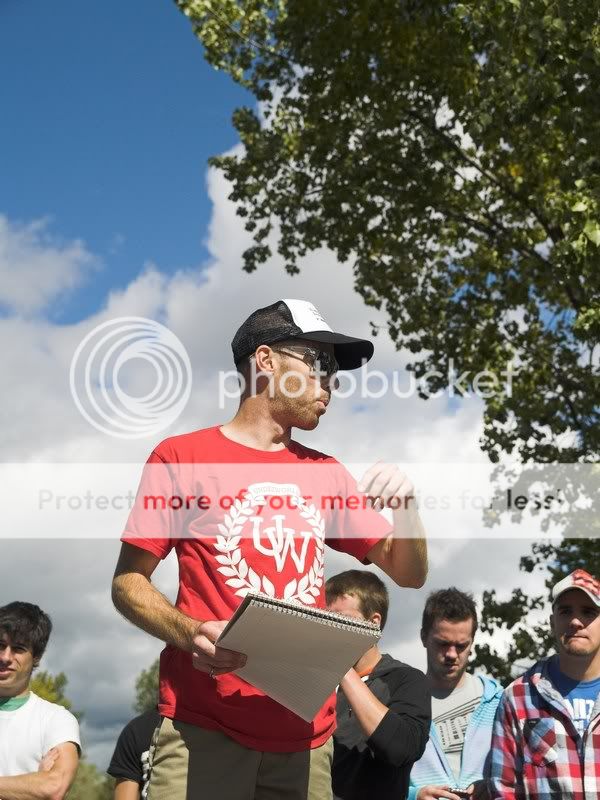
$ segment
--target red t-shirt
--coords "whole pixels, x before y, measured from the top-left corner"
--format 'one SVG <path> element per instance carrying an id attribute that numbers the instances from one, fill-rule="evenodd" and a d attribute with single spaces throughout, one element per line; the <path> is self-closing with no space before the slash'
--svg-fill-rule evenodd
<path id="1" fill-rule="evenodd" d="M 231 441 L 216 427 L 166 439 L 153 451 L 145 467 L 136 499 L 122 539 L 164 559 L 174 547 L 179 561 L 179 589 L 176 606 L 189 617 L 201 620 L 228 620 L 248 591 L 256 591 L 321 607 L 325 605 L 323 567 L 324 543 L 363 561 L 371 547 L 392 530 L 388 522 L 366 504 L 351 475 L 335 459 L 291 441 L 288 448 L 273 452 L 259 451 Z M 209 729 L 218 729 L 250 749 L 275 752 L 293 752 L 321 746 L 330 736 L 335 726 L 335 695 L 330 697 L 312 722 L 308 723 L 232 673 L 213 678 L 193 667 L 190 654 L 167 644 L 160 657 L 160 714 Z"/>

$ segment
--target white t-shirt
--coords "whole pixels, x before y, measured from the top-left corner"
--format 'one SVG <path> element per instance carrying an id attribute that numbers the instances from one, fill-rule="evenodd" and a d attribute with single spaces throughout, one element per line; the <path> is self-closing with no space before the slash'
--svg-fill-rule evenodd
<path id="1" fill-rule="evenodd" d="M 74 742 L 80 749 L 79 725 L 76 717 L 63 707 L 47 701 L 32 693 L 26 703 L 15 711 L 0 711 L 0 776 L 5 777 L 36 772 L 43 757 L 51 748 L 66 742 Z"/>

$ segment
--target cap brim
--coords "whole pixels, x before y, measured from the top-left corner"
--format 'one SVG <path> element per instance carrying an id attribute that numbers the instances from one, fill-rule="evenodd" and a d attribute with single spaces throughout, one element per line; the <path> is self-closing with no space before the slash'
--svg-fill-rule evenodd
<path id="1" fill-rule="evenodd" d="M 596 606 L 600 607 L 600 599 L 589 590 L 587 588 L 577 585 L 571 585 L 560 591 L 557 596 L 553 599 L 552 604 L 553 609 L 560 598 L 567 592 L 573 590 L 578 590 L 585 593 L 592 601 Z"/>
<path id="2" fill-rule="evenodd" d="M 371 341 L 344 335 L 336 332 L 328 331 L 311 331 L 296 337 L 311 341 L 334 345 L 334 353 L 340 369 L 347 370 L 357 369 L 370 360 L 374 352 L 374 346 Z"/>

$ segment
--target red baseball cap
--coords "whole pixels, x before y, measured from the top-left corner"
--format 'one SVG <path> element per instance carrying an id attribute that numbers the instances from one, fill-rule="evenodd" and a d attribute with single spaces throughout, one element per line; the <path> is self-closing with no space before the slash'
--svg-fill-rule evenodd
<path id="1" fill-rule="evenodd" d="M 588 572 L 582 569 L 577 569 L 557 583 L 552 590 L 552 605 L 554 606 L 561 595 L 572 589 L 578 589 L 586 593 L 595 604 L 600 607 L 600 582 Z"/>

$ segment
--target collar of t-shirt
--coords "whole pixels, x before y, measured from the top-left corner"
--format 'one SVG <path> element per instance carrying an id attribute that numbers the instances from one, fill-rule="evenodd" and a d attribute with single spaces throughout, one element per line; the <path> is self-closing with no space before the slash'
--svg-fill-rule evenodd
<path id="1" fill-rule="evenodd" d="M 590 681 L 577 681 L 561 672 L 557 656 L 553 656 L 550 660 L 548 669 L 550 679 L 555 688 L 564 699 L 570 711 L 578 731 L 582 735 L 587 727 L 600 691 L 600 677 Z"/>
<path id="2" fill-rule="evenodd" d="M 31 695 L 31 692 L 23 696 L 6 698 L 0 698 L 0 712 L 6 712 L 13 711 L 17 710 L 27 703 Z"/>

